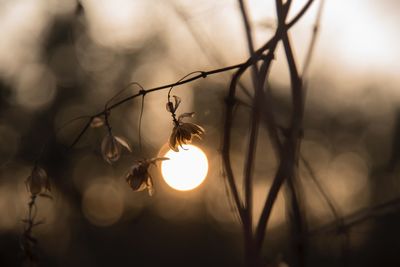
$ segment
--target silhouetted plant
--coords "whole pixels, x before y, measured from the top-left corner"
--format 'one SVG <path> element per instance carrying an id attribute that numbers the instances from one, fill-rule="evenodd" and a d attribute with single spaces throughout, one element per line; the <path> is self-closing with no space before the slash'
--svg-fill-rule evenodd
<path id="1" fill-rule="evenodd" d="M 166 109 L 172 115 L 173 129 L 168 141 L 170 149 L 179 152 L 179 146 L 190 143 L 194 137 L 201 138 L 205 133 L 205 129 L 197 124 L 183 121 L 194 116 L 194 112 L 183 113 L 177 116 L 176 112 L 182 100 L 176 95 L 170 96 L 171 90 L 175 87 L 212 75 L 234 71 L 227 91 L 221 156 L 223 161 L 228 187 L 242 227 L 246 266 L 257 267 L 266 265 L 262 258 L 262 251 L 268 223 L 278 194 L 285 184 L 289 193 L 287 197 L 293 221 L 293 239 L 295 244 L 296 258 L 295 266 L 306 266 L 306 238 L 309 233 L 307 226 L 298 186 L 298 165 L 304 164 L 338 222 L 334 226 L 344 227 L 346 219 L 356 220 L 350 217 L 340 221 L 340 216 L 316 179 L 311 167 L 300 154 L 300 147 L 303 134 L 303 122 L 305 103 L 306 76 L 314 47 L 323 4 L 322 0 L 316 20 L 316 25 L 302 70 L 301 72 L 293 54 L 293 44 L 290 38 L 290 30 L 306 13 L 314 1 L 309 0 L 291 20 L 288 16 L 292 1 L 275 0 L 277 21 L 273 36 L 257 50 L 254 44 L 250 20 L 243 0 L 238 0 L 245 30 L 249 56 L 245 62 L 227 67 L 206 71 L 191 72 L 177 82 L 149 89 L 144 88 L 136 82 L 131 83 L 105 103 L 104 110 L 88 117 L 86 124 L 70 145 L 70 149 L 75 146 L 90 127 L 94 128 L 105 127 L 107 131 L 101 143 L 101 153 L 105 161 L 111 164 L 119 160 L 123 149 L 132 152 L 131 146 L 125 138 L 115 135 L 109 121 L 111 112 L 121 105 L 138 97 L 142 97 L 141 121 L 145 95 L 163 90 L 169 89 Z M 254 218 L 253 207 L 254 169 L 257 143 L 260 137 L 259 130 L 261 125 L 267 129 L 269 138 L 273 146 L 278 165 L 259 218 Z M 243 179 L 244 183 L 244 196 L 239 195 L 237 183 L 238 179 L 231 166 L 232 126 L 235 120 L 234 109 L 241 103 L 238 96 L 238 87 L 252 100 L 249 105 L 251 114 L 249 122 L 249 135 L 247 148 L 245 155 Z M 290 76 L 291 98 L 291 110 L 289 122 L 285 125 L 278 125 L 275 113 L 271 105 L 273 101 L 268 82 L 270 69 L 273 64 L 278 44 L 283 45 Z M 36 260 L 34 251 L 37 241 L 32 235 L 32 228 L 42 222 L 35 222 L 36 208 L 35 200 L 39 196 L 49 196 L 50 184 L 45 170 L 35 165 L 26 183 L 30 195 L 28 217 L 24 221 L 26 225 L 21 240 L 21 245 L 27 258 L 32 261 Z M 149 172 L 149 167 L 168 158 L 156 158 L 136 160 L 125 174 L 126 182 L 133 191 L 148 190 L 149 195 L 153 194 L 153 179 Z M 248 89 L 242 85 L 240 80 L 245 71 L 251 71 L 252 88 Z M 116 101 L 117 97 L 133 84 L 141 89 L 134 94 Z M 141 147 L 140 128 L 139 122 L 139 140 Z"/>

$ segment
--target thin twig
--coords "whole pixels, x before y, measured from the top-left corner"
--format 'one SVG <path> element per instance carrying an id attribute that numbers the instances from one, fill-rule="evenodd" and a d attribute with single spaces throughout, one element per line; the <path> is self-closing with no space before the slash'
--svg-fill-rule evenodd
<path id="1" fill-rule="evenodd" d="M 235 105 L 236 98 L 235 97 L 237 83 L 241 76 L 253 62 L 261 57 L 262 53 L 266 50 L 276 46 L 277 38 L 273 38 L 270 40 L 259 49 L 246 62 L 246 64 L 242 64 L 233 76 L 230 83 L 228 95 L 226 99 L 226 106 L 227 108 L 225 117 L 224 128 L 222 151 L 222 157 L 224 162 L 228 184 L 232 193 L 235 203 L 237 209 L 242 223 L 244 219 L 244 207 L 238 193 L 231 164 L 230 155 L 231 133 L 231 129 L 233 121 L 233 109 Z M 270 62 L 272 60 L 271 53 L 265 56 L 265 59 L 269 58 Z"/>
<path id="2" fill-rule="evenodd" d="M 21 247 L 24 254 L 24 260 L 26 260 L 29 266 L 33 266 L 37 263 L 38 259 L 38 254 L 37 256 L 36 249 L 37 239 L 32 236 L 33 228 L 40 224 L 35 222 L 36 212 L 36 195 L 31 195 L 30 200 L 28 204 L 28 214 L 27 218 L 23 220 L 25 227 L 21 237 Z"/>
<path id="3" fill-rule="evenodd" d="M 391 213 L 397 213 L 400 209 L 400 196 L 391 200 L 369 207 L 361 209 L 351 214 L 345 216 L 339 219 L 343 221 L 342 228 L 338 230 L 341 231 L 344 229 L 349 229 L 367 221 L 373 218 L 381 217 Z M 309 235 L 314 236 L 319 234 L 323 234 L 329 232 L 338 231 L 337 227 L 340 222 L 336 220 L 328 223 L 322 226 L 309 231 Z"/>
<path id="4" fill-rule="evenodd" d="M 193 26 L 185 12 L 182 9 L 182 8 L 173 1 L 167 2 L 171 5 L 174 11 L 181 19 L 198 45 L 202 53 L 207 57 L 209 61 L 213 62 L 219 65 L 225 65 L 225 61 L 220 55 L 217 51 L 216 47 L 212 46 L 212 43 L 205 41 L 204 38 L 207 35 L 203 32 L 199 33 L 198 28 Z M 244 83 L 239 80 L 238 85 L 242 90 L 245 95 L 250 98 L 252 97 L 250 92 L 248 88 L 243 84 Z"/>
<path id="5" fill-rule="evenodd" d="M 222 152 L 222 156 L 224 163 L 228 184 L 232 193 L 233 198 L 241 220 L 241 223 L 244 224 L 245 218 L 244 209 L 244 205 L 240 199 L 239 195 L 235 181 L 233 172 L 231 164 L 230 153 L 230 148 L 231 138 L 230 131 L 232 126 L 233 120 L 233 108 L 235 104 L 235 94 L 236 86 L 237 82 L 242 74 L 244 73 L 248 66 L 242 66 L 233 76 L 230 84 L 228 97 L 226 99 L 226 104 L 227 108 L 225 117 L 224 130 Z"/>
<path id="6" fill-rule="evenodd" d="M 287 22 L 287 27 L 290 28 L 294 25 L 300 20 L 310 7 L 314 1 L 315 0 L 308 0 L 308 1 L 298 13 L 288 24 Z"/>
<path id="7" fill-rule="evenodd" d="M 269 192 L 263 209 L 256 229 L 256 241 L 257 249 L 260 250 L 263 242 L 266 228 L 274 203 L 285 178 L 289 179 L 295 176 L 295 170 L 294 169 L 297 162 L 297 158 L 299 145 L 299 139 L 301 135 L 301 127 L 303 108 L 302 84 L 298 73 L 290 43 L 286 27 L 283 27 L 281 35 L 283 41 L 291 79 L 293 107 L 290 131 L 290 135 L 286 139 L 281 156 L 281 162 L 279 166 L 271 188 Z M 278 29 L 283 26 L 290 6 L 289 0 L 284 6 L 280 0 L 276 0 L 276 5 L 278 17 Z M 296 214 L 300 214 L 297 211 Z"/>
<path id="8" fill-rule="evenodd" d="M 142 120 L 144 108 L 144 103 L 145 95 L 142 95 L 141 107 L 140 111 L 139 120 L 138 130 L 139 146 L 140 152 L 142 152 L 142 146 L 141 129 Z"/>
<path id="9" fill-rule="evenodd" d="M 291 147 L 292 159 L 291 166 L 288 167 L 292 169 L 289 173 L 293 174 L 286 177 L 291 195 L 292 204 L 295 226 L 298 236 L 304 236 L 304 228 L 303 224 L 305 221 L 301 212 L 298 196 L 294 187 L 294 180 L 296 177 L 301 135 L 303 112 L 303 104 L 304 102 L 303 97 L 302 82 L 298 72 L 288 33 L 287 31 L 283 34 L 282 40 L 288 64 L 291 81 L 293 110 L 292 111 L 292 119 L 290 132 L 291 136 L 289 137 L 293 146 Z M 300 241 L 296 242 L 298 261 L 298 266 L 306 266 L 305 252 L 306 246 L 301 238 Z"/>
<path id="10" fill-rule="evenodd" d="M 301 205 L 299 191 L 295 185 L 295 180 L 296 176 L 286 179 L 290 196 L 290 201 L 291 209 L 293 214 L 294 226 L 293 228 L 294 232 L 293 238 L 295 250 L 296 250 L 298 259 L 298 266 L 306 266 L 306 257 L 305 259 L 306 251 L 306 244 L 307 242 L 305 233 L 306 233 L 307 224 L 305 219 L 302 219 L 305 217 L 304 210 Z"/>
<path id="11" fill-rule="evenodd" d="M 224 162 L 228 183 L 235 201 L 236 206 L 238 209 L 242 224 L 245 219 L 244 207 L 242 202 L 239 197 L 236 186 L 234 176 L 231 165 L 230 158 L 230 147 L 231 129 L 233 121 L 233 108 L 235 104 L 235 99 L 236 87 L 237 83 L 241 76 L 245 71 L 251 64 L 243 65 L 233 76 L 229 88 L 229 92 L 226 101 L 226 106 L 227 106 L 225 118 L 223 141 L 222 155 Z M 258 50 L 255 53 L 248 61 L 248 62 L 252 61 L 252 58 L 258 58 L 257 54 L 264 49 L 268 49 L 268 54 L 264 57 L 264 61 L 262 65 L 260 70 L 260 74 L 261 80 L 259 84 L 263 86 L 271 63 L 274 57 L 274 53 L 279 37 L 281 29 L 278 29 L 276 35 L 274 36 Z M 256 101 L 261 101 L 260 103 L 257 102 L 256 105 L 263 104 L 260 98 L 255 96 Z M 259 259 L 256 254 L 255 256 L 255 261 Z"/>
<path id="12" fill-rule="evenodd" d="M 244 4 L 243 0 L 238 0 L 243 21 L 245 27 L 245 31 L 247 42 L 248 48 L 250 55 L 253 55 L 255 51 L 254 48 L 253 40 L 252 36 L 252 32 L 249 19 L 247 14 L 247 10 Z"/>
<path id="13" fill-rule="evenodd" d="M 326 203 L 331 211 L 332 215 L 333 215 L 335 220 L 339 222 L 340 217 L 341 217 L 338 211 L 326 192 L 322 186 L 319 182 L 316 176 L 314 171 L 308 161 L 301 155 L 300 154 L 300 158 L 304 166 L 309 174 L 309 176 L 316 186 L 318 190 L 321 194 Z"/>
<path id="14" fill-rule="evenodd" d="M 320 0 L 320 4 L 318 10 L 315 22 L 313 27 L 313 31 L 309 46 L 306 55 L 305 60 L 303 65 L 302 76 L 304 80 L 307 77 L 308 71 L 312 57 L 315 47 L 316 41 L 317 39 L 320 26 L 321 16 L 322 18 L 322 12 L 324 5 L 325 0 Z"/>
<path id="15" fill-rule="evenodd" d="M 252 212 L 253 208 L 253 187 L 252 185 L 255 154 L 258 136 L 259 124 L 260 117 L 259 110 L 257 105 L 253 105 L 250 127 L 249 141 L 244 168 L 244 191 L 245 189 L 244 198 L 245 198 L 244 205 L 245 217 L 244 224 L 245 254 L 247 265 L 254 265 L 256 260 L 254 255 L 253 236 L 252 226 L 253 224 Z M 252 35 L 252 31 L 247 13 L 246 7 L 243 0 L 238 0 L 245 30 L 248 48 L 250 56 L 253 56 L 255 52 Z M 257 64 L 255 62 L 251 67 L 251 74 L 254 90 L 255 91 L 253 101 L 254 104 L 257 102 L 257 98 L 259 94 L 258 91 L 262 90 L 259 85 L 259 76 Z"/>

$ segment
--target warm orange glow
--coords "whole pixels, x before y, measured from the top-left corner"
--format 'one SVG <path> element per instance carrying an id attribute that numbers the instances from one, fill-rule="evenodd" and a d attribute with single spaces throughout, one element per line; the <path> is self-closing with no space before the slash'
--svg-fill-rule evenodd
<path id="1" fill-rule="evenodd" d="M 171 187 L 175 189 L 180 191 L 184 191 L 191 190 L 197 187 L 205 180 L 208 170 L 208 162 L 207 158 L 205 154 L 202 150 L 197 147 L 193 145 L 185 145 L 184 148 L 179 147 L 179 152 L 169 150 L 164 156 L 169 158 L 169 160 L 163 161 L 161 165 L 161 169 L 162 175 L 166 183 Z"/>

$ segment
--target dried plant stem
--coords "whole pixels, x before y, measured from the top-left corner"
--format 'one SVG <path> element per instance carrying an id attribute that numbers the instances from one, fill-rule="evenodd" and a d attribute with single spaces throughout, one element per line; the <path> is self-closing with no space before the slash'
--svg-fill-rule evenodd
<path id="1" fill-rule="evenodd" d="M 254 92 L 253 106 L 250 127 L 249 142 L 247 150 L 247 154 L 245 159 L 244 174 L 244 196 L 245 200 L 244 203 L 245 215 L 243 227 L 244 227 L 245 259 L 248 266 L 255 266 L 257 261 L 255 256 L 253 236 L 252 225 L 253 227 L 253 219 L 252 215 L 253 207 L 253 186 L 252 186 L 255 152 L 257 143 L 260 117 L 260 112 L 256 103 L 259 92 L 262 88 L 259 83 L 259 75 L 256 61 L 251 67 L 251 75 L 255 94 Z M 254 47 L 251 27 L 246 8 L 243 0 L 238 0 L 239 5 L 244 25 L 248 49 L 250 56 L 253 56 L 255 52 Z"/>
<path id="2" fill-rule="evenodd" d="M 256 247 L 259 254 L 261 249 L 265 234 L 266 227 L 276 198 L 285 179 L 289 179 L 289 191 L 291 192 L 293 213 L 295 217 L 296 228 L 299 236 L 303 236 L 302 218 L 292 178 L 296 177 L 296 167 L 298 160 L 298 155 L 300 140 L 302 134 L 303 102 L 302 82 L 298 72 L 290 42 L 289 37 L 285 23 L 286 17 L 290 7 L 291 1 L 287 1 L 284 5 L 281 0 L 276 0 L 276 4 L 278 19 L 278 29 L 285 25 L 282 30 L 281 37 L 283 43 L 288 64 L 291 81 L 292 93 L 292 104 L 293 104 L 289 134 L 285 140 L 280 155 L 280 163 L 268 195 L 256 229 Z M 299 266 L 304 266 L 304 248 L 300 242 L 298 245 Z"/>
<path id="3" fill-rule="evenodd" d="M 35 251 L 35 247 L 37 243 L 37 241 L 32 235 L 33 228 L 39 224 L 35 222 L 36 210 L 36 195 L 31 195 L 28 204 L 28 214 L 27 218 L 23 220 L 25 224 L 24 230 L 21 237 L 21 247 L 24 254 L 24 259 L 29 266 L 36 266 L 38 258 Z"/>
<path id="4" fill-rule="evenodd" d="M 314 183 L 331 211 L 335 222 L 337 222 L 336 228 L 338 233 L 343 234 L 342 241 L 342 247 L 341 251 L 343 260 L 343 266 L 347 266 L 347 254 L 349 243 L 349 233 L 347 229 L 344 224 L 344 220 L 343 220 L 339 211 L 335 206 L 333 202 L 329 197 L 327 193 L 319 182 L 316 176 L 314 171 L 308 161 L 300 154 L 300 158 L 308 173 L 311 179 Z"/>
<path id="5" fill-rule="evenodd" d="M 217 53 L 217 49 L 207 40 L 205 40 L 206 33 L 199 31 L 198 27 L 193 26 L 189 19 L 187 15 L 183 10 L 176 2 L 171 1 L 167 3 L 172 6 L 174 11 L 182 21 L 189 31 L 195 41 L 198 45 L 202 53 L 207 57 L 209 61 L 217 64 L 218 65 L 226 65 L 222 57 Z M 252 98 L 250 91 L 243 83 L 239 80 L 238 85 L 243 92 L 248 98 Z M 229 74 L 226 75 L 230 78 Z"/>
<path id="6" fill-rule="evenodd" d="M 298 237 L 305 236 L 303 222 L 304 221 L 299 202 L 298 195 L 294 186 L 296 176 L 301 134 L 302 125 L 303 103 L 302 82 L 299 76 L 293 54 L 288 34 L 286 33 L 282 39 L 290 71 L 292 90 L 293 108 L 291 132 L 295 132 L 296 133 L 290 137 L 294 139 L 292 150 L 294 154 L 293 157 L 291 176 L 286 177 L 289 185 L 289 189 L 291 196 L 292 203 L 291 203 L 294 219 L 295 227 Z M 305 252 L 306 246 L 303 241 L 305 239 L 301 238 L 296 243 L 298 262 L 298 266 L 306 266 L 305 257 Z"/>
<path id="7" fill-rule="evenodd" d="M 260 264 L 259 258 L 264 237 L 266 227 L 274 202 L 283 182 L 286 177 L 294 177 L 294 170 L 297 160 L 303 108 L 303 98 L 301 90 L 301 80 L 297 71 L 287 32 L 288 28 L 284 22 L 290 6 L 291 1 L 287 1 L 285 5 L 277 0 L 278 16 L 278 28 L 275 34 L 263 47 L 268 47 L 268 53 L 265 57 L 259 72 L 257 67 L 253 67 L 253 83 L 255 90 L 252 118 L 250 129 L 250 133 L 249 148 L 246 160 L 244 179 L 245 179 L 245 206 L 237 196 L 238 209 L 245 209 L 241 216 L 245 226 L 245 231 L 251 227 L 248 223 L 252 219 L 250 214 L 250 220 L 246 218 L 251 211 L 251 204 L 249 209 L 249 203 L 251 203 L 252 194 L 251 188 L 252 166 L 254 159 L 255 146 L 257 137 L 258 126 L 260 119 L 260 106 L 263 112 L 263 119 L 266 123 L 269 134 L 281 160 L 273 185 L 270 190 L 259 221 L 256 228 L 255 237 L 255 241 L 245 233 L 245 249 L 248 257 L 253 257 L 253 259 L 247 259 L 248 266 L 256 266 Z M 280 143 L 271 107 L 265 104 L 261 99 L 269 100 L 269 95 L 264 92 L 263 89 L 270 67 L 278 41 L 285 38 L 287 59 L 291 76 L 293 103 L 294 106 L 292 115 L 291 134 L 283 145 Z M 235 97 L 235 88 L 238 80 L 246 69 L 242 68 L 235 73 L 232 79 L 227 99 L 227 110 L 225 120 L 223 154 L 224 161 L 227 172 L 228 181 L 233 192 L 237 192 L 234 176 L 230 164 L 230 134 L 232 122 L 232 113 Z M 249 50 L 252 57 L 252 51 L 251 32 L 243 3 L 239 1 L 241 5 L 242 15 L 244 20 Z M 298 221 L 301 220 L 299 208 L 296 213 Z M 302 230 L 302 224 L 297 228 Z M 297 204 L 297 198 L 293 199 Z"/>
<path id="8" fill-rule="evenodd" d="M 384 216 L 388 214 L 398 212 L 400 209 L 400 196 L 391 200 L 369 207 L 361 209 L 355 212 L 338 219 L 343 221 L 342 225 L 342 229 L 338 229 L 341 231 L 344 229 L 349 229 L 367 221 L 373 218 Z M 324 233 L 338 231 L 337 225 L 340 223 L 336 220 L 322 226 L 312 230 L 308 233 L 312 236 Z"/>
<path id="9" fill-rule="evenodd" d="M 302 74 L 304 81 L 307 76 L 310 64 L 315 47 L 316 42 L 318 35 L 319 30 L 321 21 L 322 13 L 325 1 L 324 0 L 320 0 L 320 5 L 319 5 L 317 14 L 313 28 L 313 30 L 309 46 L 306 55 L 305 60 L 303 65 Z"/>
<path id="10" fill-rule="evenodd" d="M 142 151 L 142 140 L 141 131 L 142 121 L 144 109 L 144 105 L 145 95 L 142 95 L 141 105 L 139 117 L 138 128 L 138 133 L 139 145 L 139 149 L 141 153 Z"/>
<path id="11" fill-rule="evenodd" d="M 327 193 L 322 186 L 318 180 L 313 169 L 307 160 L 302 156 L 300 156 L 300 158 L 310 177 L 313 182 L 322 196 L 329 208 L 330 209 L 333 216 L 336 221 L 339 221 L 340 217 L 341 217 L 338 210 L 337 209 L 334 204 L 331 200 Z"/>
<path id="12" fill-rule="evenodd" d="M 301 200 L 300 189 L 296 185 L 297 183 L 296 176 L 287 179 L 288 191 L 289 189 L 290 205 L 294 223 L 292 229 L 293 227 L 293 237 L 292 239 L 294 243 L 294 247 L 295 253 L 297 257 L 297 266 L 306 266 L 306 257 L 307 239 L 306 232 L 307 226 L 305 218 L 304 209 Z"/>

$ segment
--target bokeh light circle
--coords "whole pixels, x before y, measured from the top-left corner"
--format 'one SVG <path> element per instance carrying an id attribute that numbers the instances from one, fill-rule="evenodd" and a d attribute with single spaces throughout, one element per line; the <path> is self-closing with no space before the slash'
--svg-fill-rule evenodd
<path id="1" fill-rule="evenodd" d="M 193 145 L 184 145 L 183 148 L 179 146 L 179 152 L 177 152 L 170 150 L 164 155 L 170 159 L 162 162 L 161 167 L 162 176 L 167 184 L 174 189 L 181 191 L 186 191 L 194 189 L 200 185 L 206 178 L 208 171 L 208 161 L 204 152 L 199 148 Z"/>
<path id="2" fill-rule="evenodd" d="M 121 191 L 115 186 L 111 183 L 109 183 L 102 181 L 104 182 L 96 182 L 90 185 L 85 191 L 83 196 L 82 207 L 83 212 L 86 218 L 93 224 L 99 226 L 109 226 L 115 224 L 121 218 L 124 208 L 123 199 L 121 195 Z"/>

